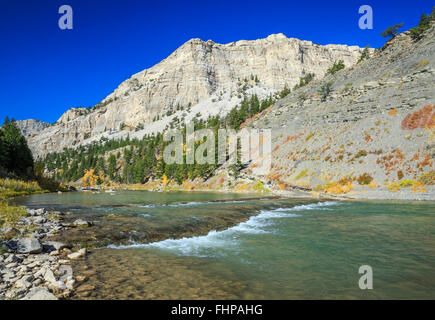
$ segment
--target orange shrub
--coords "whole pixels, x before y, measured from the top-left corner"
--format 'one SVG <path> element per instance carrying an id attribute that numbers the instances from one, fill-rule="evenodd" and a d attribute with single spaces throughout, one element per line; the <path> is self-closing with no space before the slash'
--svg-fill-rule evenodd
<path id="1" fill-rule="evenodd" d="M 365 136 L 365 140 L 368 144 L 368 142 L 372 142 L 373 140 L 369 134 L 366 134 Z"/>
<path id="2" fill-rule="evenodd" d="M 430 128 L 434 126 L 435 124 L 434 118 L 435 114 L 432 114 L 433 109 L 435 109 L 435 106 L 427 105 L 419 110 L 407 115 L 402 121 L 401 126 L 402 130 L 413 130 L 419 127 L 422 128 L 428 127 Z"/>

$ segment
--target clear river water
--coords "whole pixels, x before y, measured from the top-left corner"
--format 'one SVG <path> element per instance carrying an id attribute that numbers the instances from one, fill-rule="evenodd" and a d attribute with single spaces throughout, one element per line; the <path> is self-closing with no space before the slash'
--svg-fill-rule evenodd
<path id="1" fill-rule="evenodd" d="M 238 194 L 182 192 L 117 191 L 113 193 L 78 192 L 29 196 L 15 200 L 18 204 L 34 207 L 44 207 L 71 213 L 67 219 L 83 218 L 94 222 L 94 226 L 65 235 L 65 239 L 79 239 L 94 247 L 85 259 L 73 263 L 74 273 L 86 276 L 87 280 L 78 286 L 75 298 L 90 299 L 435 299 L 435 202 L 351 201 L 323 201 L 314 199 L 258 198 Z M 358 283 L 361 276 L 358 272 L 361 265 L 370 265 L 373 271 L 373 290 L 360 290 Z M 86 238 L 91 238 L 95 242 L 86 242 Z"/>

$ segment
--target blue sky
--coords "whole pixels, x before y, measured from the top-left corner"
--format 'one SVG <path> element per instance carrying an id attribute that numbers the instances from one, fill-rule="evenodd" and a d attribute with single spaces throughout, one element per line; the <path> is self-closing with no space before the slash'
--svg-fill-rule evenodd
<path id="1" fill-rule="evenodd" d="M 162 60 L 182 44 L 192 38 L 211 39 L 218 43 L 226 43 L 243 39 L 254 39 L 263 38 L 273 33 L 283 33 L 289 37 L 295 37 L 321 44 L 333 43 L 364 46 L 379 47 L 386 41 L 378 34 L 392 24 L 405 22 L 404 31 L 416 25 L 422 12 L 430 13 L 434 1 L 427 0 L 407 1 L 398 0 L 394 1 L 349 0 L 343 1 L 280 1 L 276 0 L 260 1 L 208 1 L 86 0 L 0 0 L 0 122 L 7 115 L 16 119 L 34 118 L 50 122 L 56 121 L 64 111 L 72 107 L 95 105 L 133 74 L 150 67 Z M 360 30 L 358 26 L 358 8 L 364 4 L 372 5 L 374 15 L 374 30 Z M 59 30 L 58 25 L 58 8 L 64 4 L 71 5 L 74 13 L 74 30 Z"/>

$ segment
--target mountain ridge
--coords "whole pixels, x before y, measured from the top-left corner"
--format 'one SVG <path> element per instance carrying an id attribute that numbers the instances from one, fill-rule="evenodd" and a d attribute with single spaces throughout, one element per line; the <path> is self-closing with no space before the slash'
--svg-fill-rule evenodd
<path id="1" fill-rule="evenodd" d="M 242 101 L 242 93 L 236 83 L 256 75 L 259 79 L 247 94 L 257 94 L 264 98 L 270 95 L 274 95 L 285 86 L 293 86 L 298 82 L 300 77 L 308 73 L 314 73 L 320 78 L 336 60 L 343 60 L 345 65 L 350 68 L 359 58 L 364 49 L 355 46 L 339 45 L 315 45 L 310 41 L 288 38 L 282 34 L 273 34 L 266 38 L 255 40 L 242 40 L 225 44 L 218 44 L 210 40 L 205 41 L 195 38 L 186 42 L 159 63 L 150 68 L 140 71 L 124 81 L 92 110 L 74 108 L 65 112 L 56 123 L 29 138 L 29 144 L 36 157 L 40 158 L 51 152 L 105 138 L 112 139 L 119 139 L 128 135 L 130 130 L 139 128 L 138 136 L 155 132 L 160 132 L 167 127 L 175 116 L 179 118 L 186 112 L 185 120 L 193 119 L 199 112 L 203 118 L 219 113 L 224 114 Z"/>

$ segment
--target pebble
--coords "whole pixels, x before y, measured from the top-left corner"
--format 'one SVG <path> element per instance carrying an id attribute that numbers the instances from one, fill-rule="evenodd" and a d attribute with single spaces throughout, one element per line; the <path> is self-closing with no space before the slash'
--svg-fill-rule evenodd
<path id="1" fill-rule="evenodd" d="M 29 236 L 21 238 L 13 238 L 5 242 L 5 246 L 8 251 L 0 254 L 0 300 L 7 299 L 38 300 L 57 300 L 57 296 L 63 298 L 68 298 L 76 283 L 70 263 L 64 256 L 69 254 L 76 258 L 86 255 L 86 249 L 82 249 L 77 252 L 71 253 L 66 244 L 56 241 L 46 241 L 47 237 L 54 232 L 65 228 L 60 222 L 60 212 L 49 212 L 43 209 L 27 209 L 29 217 L 21 219 L 18 223 L 16 234 L 26 234 L 25 230 L 29 226 L 38 228 Z M 77 224 L 91 226 L 89 222 L 82 220 Z M 1 228 L 0 235 L 5 232 L 10 232 L 9 228 Z"/>

